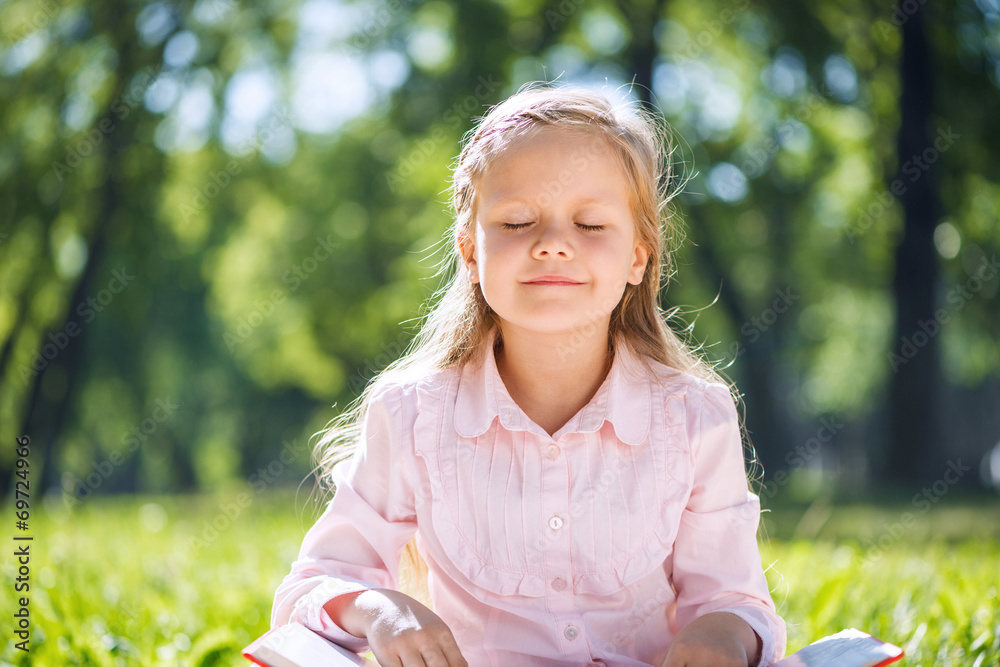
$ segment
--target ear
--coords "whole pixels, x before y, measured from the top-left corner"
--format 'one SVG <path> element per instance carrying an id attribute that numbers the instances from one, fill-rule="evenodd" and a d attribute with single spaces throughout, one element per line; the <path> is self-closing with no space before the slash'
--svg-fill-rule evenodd
<path id="1" fill-rule="evenodd" d="M 475 246 L 472 237 L 469 235 L 467 230 L 463 230 L 458 233 L 457 240 L 459 248 L 459 252 L 466 271 L 468 274 L 470 282 L 475 283 L 479 283 L 478 264 L 475 257 Z"/>
<path id="2" fill-rule="evenodd" d="M 627 282 L 636 285 L 642 284 L 641 283 L 650 253 L 645 245 L 637 242 L 634 249 L 633 262 L 628 275 Z"/>

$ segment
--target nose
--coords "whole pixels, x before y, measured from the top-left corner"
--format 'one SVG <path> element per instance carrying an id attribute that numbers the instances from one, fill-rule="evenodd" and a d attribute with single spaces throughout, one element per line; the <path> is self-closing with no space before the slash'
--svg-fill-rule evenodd
<path id="1" fill-rule="evenodd" d="M 569 234 L 566 230 L 565 226 L 554 221 L 550 221 L 536 226 L 538 230 L 538 236 L 532 248 L 532 256 L 540 259 L 545 258 L 558 257 L 569 259 L 573 258 L 573 249 Z"/>

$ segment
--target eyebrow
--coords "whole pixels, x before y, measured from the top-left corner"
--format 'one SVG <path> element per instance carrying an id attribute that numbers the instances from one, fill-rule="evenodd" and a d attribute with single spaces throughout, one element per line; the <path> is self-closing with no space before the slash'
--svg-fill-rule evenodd
<path id="1" fill-rule="evenodd" d="M 606 207 L 612 207 L 615 205 L 609 200 L 591 197 L 579 197 L 571 201 L 575 205 L 594 205 Z M 490 210 L 517 203 L 526 204 L 533 204 L 533 200 L 517 197 L 501 198 L 501 199 L 487 208 Z"/>

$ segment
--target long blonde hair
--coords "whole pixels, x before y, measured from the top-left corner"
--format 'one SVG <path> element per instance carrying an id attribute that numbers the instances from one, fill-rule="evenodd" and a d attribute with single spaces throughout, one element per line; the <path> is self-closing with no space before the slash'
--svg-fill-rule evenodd
<path id="1" fill-rule="evenodd" d="M 360 427 L 366 418 L 369 398 L 380 387 L 395 380 L 480 360 L 489 332 L 500 321 L 483 296 L 480 285 L 463 278 L 459 240 L 474 235 L 478 187 L 491 164 L 519 141 L 530 139 L 531 133 L 546 127 L 593 132 L 607 140 L 630 185 L 630 200 L 637 238 L 650 252 L 640 285 L 626 284 L 624 295 L 612 312 L 609 328 L 609 353 L 614 354 L 614 340 L 620 340 L 645 361 L 652 360 L 694 376 L 732 386 L 670 327 L 679 309 L 661 310 L 658 299 L 662 284 L 674 275 L 672 256 L 683 238 L 671 201 L 680 188 L 672 184 L 671 160 L 673 148 L 669 127 L 660 117 L 642 107 L 614 106 L 605 96 L 577 86 L 530 82 L 504 101 L 492 107 L 466 135 L 454 169 L 450 191 L 455 217 L 447 235 L 446 258 L 441 264 L 447 273 L 439 290 L 431 297 L 432 308 L 403 355 L 380 372 L 342 414 L 332 420 L 313 451 L 321 485 L 329 486 L 332 466 L 352 455 L 360 443 Z M 412 540 L 403 551 L 400 568 L 400 589 L 431 607 L 426 587 L 426 567 Z M 679 329 L 690 334 L 690 325 Z"/>

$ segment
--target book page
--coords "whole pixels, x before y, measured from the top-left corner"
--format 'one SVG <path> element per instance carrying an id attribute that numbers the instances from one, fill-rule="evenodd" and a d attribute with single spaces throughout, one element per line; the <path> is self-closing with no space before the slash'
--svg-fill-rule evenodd
<path id="1" fill-rule="evenodd" d="M 314 667 L 318 665 L 333 667 L 377 667 L 377 663 L 362 657 L 336 644 L 298 623 L 290 623 L 270 630 L 243 650 L 243 655 L 257 663 L 271 667 Z"/>
<path id="2" fill-rule="evenodd" d="M 819 640 L 789 656 L 772 664 L 771 667 L 875 667 L 893 662 L 904 654 L 898 647 L 883 642 L 861 631 L 852 628 Z"/>

